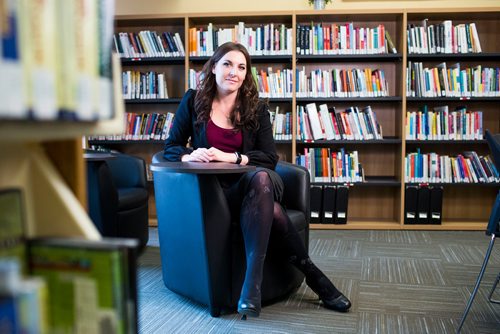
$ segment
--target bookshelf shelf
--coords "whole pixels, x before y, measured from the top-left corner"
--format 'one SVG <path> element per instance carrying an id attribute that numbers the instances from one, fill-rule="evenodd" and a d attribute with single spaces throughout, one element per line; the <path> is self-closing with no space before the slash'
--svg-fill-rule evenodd
<path id="1" fill-rule="evenodd" d="M 391 230 L 398 229 L 401 227 L 397 221 L 384 221 L 358 220 L 350 219 L 347 224 L 311 224 L 310 227 L 312 229 L 337 230 Z"/>
<path id="2" fill-rule="evenodd" d="M 312 62 L 316 63 L 325 62 L 331 63 L 332 62 L 374 62 L 372 61 L 381 62 L 397 62 L 402 61 L 403 56 L 400 52 L 395 54 L 360 54 L 338 55 L 297 55 L 296 59 L 300 62 L 308 63 Z"/>
<path id="3" fill-rule="evenodd" d="M 500 183 L 496 182 L 482 183 L 469 182 L 471 183 L 463 182 L 443 183 L 439 182 L 435 183 L 432 182 L 428 183 L 405 183 L 405 185 L 416 185 L 416 186 L 420 185 L 433 186 L 454 187 L 476 187 L 483 188 L 491 187 L 496 188 L 500 187 Z"/>
<path id="4" fill-rule="evenodd" d="M 297 103 L 312 103 L 317 102 L 315 103 L 330 102 L 352 102 L 367 103 L 367 102 L 371 103 L 394 102 L 401 102 L 403 97 L 395 96 L 389 96 L 387 97 L 337 97 L 321 98 L 323 97 L 313 98 L 309 97 L 305 98 L 296 98 Z"/>
<path id="5" fill-rule="evenodd" d="M 401 144 L 401 139 L 397 138 L 385 138 L 383 139 L 359 140 L 321 140 L 309 142 L 305 141 L 298 140 L 296 141 L 297 145 L 317 146 L 332 145 L 359 145 L 382 144 Z"/>
<path id="6" fill-rule="evenodd" d="M 252 64 L 271 63 L 287 63 L 291 64 L 292 62 L 292 55 L 269 55 L 265 56 L 251 56 Z M 206 56 L 190 56 L 189 59 L 190 62 L 200 64 L 204 64 L 210 57 Z"/>
<path id="7" fill-rule="evenodd" d="M 421 62 L 428 66 L 434 66 L 443 62 L 463 64 L 464 68 L 482 65 L 494 68 L 500 66 L 500 46 L 497 42 L 499 35 L 500 7 L 480 9 L 472 8 L 450 9 L 407 9 L 372 12 L 360 10 L 282 12 L 276 13 L 234 13 L 169 16 L 151 18 L 147 16 L 117 17 L 117 31 L 133 32 L 145 29 L 178 32 L 183 39 L 186 56 L 181 58 L 145 59 L 138 61 L 122 60 L 122 64 L 131 70 L 135 68 L 163 71 L 176 79 L 168 82 L 169 96 L 177 97 L 166 101 L 126 101 L 127 112 L 142 113 L 159 113 L 174 112 L 184 92 L 188 87 L 189 69 L 199 71 L 209 57 L 190 55 L 189 31 L 193 28 L 206 30 L 207 26 L 212 22 L 214 30 L 233 28 L 241 21 L 252 30 L 267 24 L 284 25 L 292 31 L 292 54 L 257 56 L 252 56 L 252 62 L 259 71 L 271 67 L 275 70 L 291 69 L 293 74 L 303 70 L 309 75 L 314 70 L 378 69 L 383 71 L 388 85 L 388 97 L 301 97 L 297 92 L 290 98 L 267 98 L 271 110 L 279 106 L 281 112 L 292 112 L 292 140 L 276 140 L 278 152 L 281 158 L 292 162 L 307 148 L 330 148 L 346 147 L 349 151 L 358 151 L 367 182 L 354 184 L 349 190 L 349 211 L 346 225 L 311 225 L 311 228 L 330 229 L 392 229 L 475 230 L 484 228 L 498 184 L 432 184 L 444 187 L 443 212 L 443 221 L 441 225 L 404 225 L 405 184 L 405 157 L 418 147 L 425 151 L 454 156 L 465 150 L 474 150 L 481 155 L 488 155 L 488 147 L 484 140 L 406 140 L 406 114 L 425 105 L 431 110 L 435 107 L 446 105 L 452 110 L 465 105 L 469 111 L 483 111 L 483 128 L 496 133 L 500 132 L 500 96 L 470 97 L 406 97 L 406 74 L 407 62 Z M 363 108 L 371 106 L 383 131 L 383 140 L 318 140 L 311 142 L 304 141 L 297 137 L 297 109 L 310 103 L 323 104 L 341 111 L 351 107 Z M 302 41 L 297 39 L 297 27 L 322 24 L 323 28 L 332 24 L 346 25 L 351 23 L 358 28 L 374 28 L 381 24 L 390 35 L 397 53 L 367 54 L 309 54 L 297 54 L 295 49 Z M 407 27 L 421 23 L 425 18 L 429 24 L 438 24 L 445 20 L 452 20 L 454 24 L 466 24 L 472 22 L 476 24 L 482 48 L 482 53 L 448 54 L 410 54 L 407 49 Z M 108 145 L 140 155 L 148 161 L 163 141 L 95 141 L 91 144 Z M 155 218 L 155 213 L 151 212 L 151 219 Z M 297 86 L 297 77 L 292 83 Z"/>
<path id="8" fill-rule="evenodd" d="M 170 98 L 166 99 L 125 99 L 125 104 L 172 104 L 176 104 L 180 103 L 181 99 L 182 98 Z"/>
<path id="9" fill-rule="evenodd" d="M 133 144 L 138 144 L 153 145 L 157 145 L 161 144 L 162 145 L 166 142 L 163 140 L 90 140 L 88 141 L 89 145 L 112 145 Z"/>
<path id="10" fill-rule="evenodd" d="M 312 182 L 313 184 L 318 185 L 347 185 L 350 187 L 400 187 L 401 183 L 397 180 L 391 177 L 375 176 L 367 176 L 364 182 L 344 183 L 346 182 L 328 182 L 330 183 L 322 182 Z"/>
<path id="11" fill-rule="evenodd" d="M 486 140 L 406 140 L 406 144 L 411 145 L 423 145 L 430 144 L 428 145 L 441 144 L 447 144 L 451 145 L 464 144 L 473 144 L 482 145 L 486 144 Z"/>
<path id="12" fill-rule="evenodd" d="M 447 102 L 496 102 L 500 101 L 500 97 L 407 97 L 406 100 L 408 102 L 442 102 L 440 103 Z"/>
<path id="13" fill-rule="evenodd" d="M 470 61 L 485 61 L 498 60 L 500 57 L 500 52 L 490 52 L 488 53 L 471 53 L 451 54 L 447 54 L 443 53 L 439 54 L 410 54 L 407 56 L 407 60 L 427 61 L 465 61 L 463 60 Z"/>
<path id="14" fill-rule="evenodd" d="M 123 66 L 136 66 L 157 65 L 184 65 L 185 60 L 184 57 L 145 57 L 143 58 L 121 58 L 121 62 Z"/>

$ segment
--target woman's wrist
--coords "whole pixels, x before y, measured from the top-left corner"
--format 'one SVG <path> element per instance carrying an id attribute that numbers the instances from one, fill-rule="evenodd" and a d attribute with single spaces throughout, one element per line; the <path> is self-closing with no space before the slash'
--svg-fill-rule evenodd
<path id="1" fill-rule="evenodd" d="M 242 156 L 239 152 L 235 151 L 234 154 L 236 158 L 235 163 L 236 164 L 241 164 L 242 160 Z"/>

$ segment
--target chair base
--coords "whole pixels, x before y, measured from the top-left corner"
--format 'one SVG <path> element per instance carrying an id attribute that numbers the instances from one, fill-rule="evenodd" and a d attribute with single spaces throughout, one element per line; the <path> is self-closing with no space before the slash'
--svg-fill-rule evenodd
<path id="1" fill-rule="evenodd" d="M 462 316 L 461 321 L 457 330 L 457 334 L 460 333 L 467 316 L 469 312 L 480 285 L 482 279 L 490 257 L 495 241 L 496 235 L 491 233 L 491 238 L 484 260 L 479 274 L 475 285 Z M 495 288 L 498 282 L 498 278 L 495 284 Z M 493 292 L 494 291 L 490 292 L 490 297 Z"/>
<path id="2" fill-rule="evenodd" d="M 492 298 L 493 294 L 495 291 L 497 286 L 500 281 L 500 271 L 496 279 L 488 296 L 488 299 L 491 303 L 500 304 L 500 300 L 494 299 Z"/>

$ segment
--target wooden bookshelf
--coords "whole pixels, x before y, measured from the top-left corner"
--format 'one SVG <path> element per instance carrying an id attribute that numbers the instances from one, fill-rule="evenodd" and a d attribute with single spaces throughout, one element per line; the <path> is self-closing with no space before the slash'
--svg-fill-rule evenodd
<path id="1" fill-rule="evenodd" d="M 405 155 L 417 148 L 453 155 L 469 149 L 484 155 L 488 153 L 488 146 L 484 140 L 470 141 L 415 141 L 405 138 L 406 112 L 424 104 L 435 106 L 446 104 L 452 109 L 457 106 L 466 105 L 473 110 L 483 110 L 483 128 L 496 133 L 500 132 L 500 116 L 499 97 L 475 97 L 465 98 L 449 97 L 419 98 L 406 96 L 406 68 L 409 61 L 418 61 L 427 64 L 437 64 L 445 61 L 451 63 L 460 62 L 468 66 L 480 65 L 498 68 L 500 49 L 497 42 L 500 29 L 500 7 L 486 8 L 389 9 L 361 10 L 347 9 L 316 11 L 301 11 L 216 13 L 173 15 L 117 16 L 115 32 L 134 32 L 142 30 L 173 31 L 181 35 L 187 55 L 181 59 L 153 59 L 134 61 L 122 59 L 123 68 L 163 71 L 167 72 L 169 96 L 173 101 L 126 101 L 126 112 L 175 112 L 179 99 L 188 87 L 189 69 L 200 70 L 208 56 L 189 56 L 189 28 L 201 29 L 212 23 L 215 29 L 232 27 L 240 21 L 253 28 L 263 24 L 284 24 L 292 29 L 292 55 L 278 55 L 252 56 L 252 65 L 260 69 L 270 67 L 283 69 L 290 68 L 294 74 L 297 69 L 320 69 L 368 67 L 383 69 L 387 80 L 389 95 L 383 97 L 315 98 L 297 97 L 294 90 L 292 98 L 280 98 L 268 99 L 272 108 L 278 105 L 281 110 L 293 112 L 293 140 L 276 141 L 281 159 L 292 162 L 305 147 L 326 147 L 335 149 L 343 146 L 347 150 L 357 150 L 365 172 L 367 183 L 350 185 L 347 225 L 313 224 L 312 229 L 379 229 L 476 230 L 484 229 L 498 188 L 497 184 L 444 184 L 442 225 L 404 225 Z M 376 114 L 383 131 L 384 140 L 345 141 L 317 141 L 313 143 L 305 143 L 296 137 L 296 107 L 313 102 L 318 105 L 323 103 L 341 110 L 351 106 L 363 107 L 369 104 Z M 363 55 L 300 55 L 295 52 L 297 44 L 296 33 L 297 26 L 312 23 L 353 23 L 360 27 L 373 27 L 381 24 L 390 33 L 398 53 Z M 436 24 L 445 20 L 453 20 L 453 24 L 474 22 L 477 28 L 483 52 L 475 54 L 410 54 L 407 50 L 407 25 L 418 23 L 425 19 Z M 153 154 L 163 148 L 162 142 L 95 141 L 94 143 L 140 156 L 150 163 Z M 154 221 L 156 217 L 153 198 L 149 217 Z M 296 85 L 295 74 L 292 85 Z"/>
<path id="2" fill-rule="evenodd" d="M 0 164 L 0 188 L 22 188 L 25 207 L 27 237 L 84 237 L 88 239 L 99 240 L 101 236 L 87 214 L 87 190 L 85 165 L 83 159 L 82 136 L 89 134 L 103 134 L 113 132 L 119 133 L 123 131 L 124 118 L 124 107 L 120 89 L 120 62 L 116 56 L 113 60 L 114 104 L 114 117 L 108 120 L 92 122 L 48 121 L 43 122 L 29 121 L 14 121 L 4 120 L 0 121 L 0 150 L 2 157 Z"/>

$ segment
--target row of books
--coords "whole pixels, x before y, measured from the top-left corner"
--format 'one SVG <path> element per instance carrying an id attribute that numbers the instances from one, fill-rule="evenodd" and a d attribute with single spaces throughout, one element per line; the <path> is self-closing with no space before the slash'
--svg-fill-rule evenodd
<path id="1" fill-rule="evenodd" d="M 364 182 L 364 175 L 362 166 L 359 160 L 358 151 L 348 152 L 342 147 L 338 151 L 334 151 L 329 148 L 304 148 L 303 153 L 296 156 L 296 164 L 307 168 L 310 174 L 310 178 L 311 182 L 344 183 Z"/>
<path id="2" fill-rule="evenodd" d="M 25 223 L 25 210 L 22 190 L 14 188 L 0 190 L 0 257 L 0 321 L 1 333 L 137 333 L 137 271 L 136 262 L 138 242 L 132 239 L 104 239 L 97 241 L 69 238 L 26 238 Z"/>
<path id="3" fill-rule="evenodd" d="M 347 224 L 348 202 L 348 193 L 349 187 L 346 185 L 323 185 L 313 184 L 310 188 L 310 209 L 311 207 L 310 220 L 310 224 Z"/>
<path id="4" fill-rule="evenodd" d="M 308 77 L 304 66 L 301 70 L 296 70 L 296 96 L 299 98 L 311 97 L 315 98 L 322 97 L 326 98 L 333 97 L 378 97 L 389 96 L 388 84 L 386 80 L 384 71 L 381 69 L 372 69 L 368 68 L 362 69 L 340 69 L 336 68 L 329 70 L 321 70 L 323 69 L 312 70 Z M 251 67 L 251 71 L 258 88 L 260 97 L 267 98 L 291 98 L 293 93 L 293 71 L 289 69 L 279 69 L 275 70 L 271 67 L 259 70 L 255 67 Z M 189 88 L 196 89 L 201 79 L 201 72 L 190 68 L 188 77 L 189 83 Z"/>
<path id="5" fill-rule="evenodd" d="M 420 25 L 409 24 L 406 32 L 407 36 L 407 45 L 409 54 L 437 54 L 444 53 L 448 54 L 467 53 L 481 53 L 482 49 L 475 23 L 461 23 L 453 26 L 452 20 L 446 20 L 440 23 L 432 24 L 428 24 L 428 19 L 424 19 Z"/>
<path id="6" fill-rule="evenodd" d="M 309 77 L 304 66 L 302 70 L 296 69 L 296 97 L 311 97 L 315 98 L 320 97 L 324 98 L 335 97 L 376 97 L 389 96 L 389 90 L 384 71 L 381 69 L 374 69 L 368 68 L 360 69 L 356 68 L 348 69 L 344 69 L 334 68 L 330 70 L 317 69 L 310 72 Z"/>
<path id="7" fill-rule="evenodd" d="M 267 70 L 262 69 L 258 71 L 256 67 L 252 67 L 251 70 L 252 75 L 256 83 L 259 93 L 259 97 L 264 98 L 291 98 L 293 93 L 293 86 L 292 82 L 293 71 L 289 69 L 277 69 L 275 72 L 272 67 L 268 67 Z M 193 69 L 189 70 L 188 84 L 190 89 L 196 89 L 203 78 L 201 71 L 197 71 Z"/>
<path id="8" fill-rule="evenodd" d="M 165 73 L 160 73 L 152 71 L 148 72 L 132 71 L 124 71 L 122 74 L 122 93 L 124 99 L 168 99 L 168 92 Z"/>
<path id="9" fill-rule="evenodd" d="M 273 136 L 275 140 L 292 140 L 292 125 L 293 117 L 291 112 L 281 112 L 279 106 L 276 106 L 275 110 L 269 110 L 271 125 L 272 123 Z"/>
<path id="10" fill-rule="evenodd" d="M 112 79 L 111 56 L 114 13 L 114 1 L 92 0 L 87 1 L 69 0 L 65 1 L 2 1 L 0 16 L 0 85 L 0 119 L 31 119 L 48 121 L 55 120 L 90 121 L 112 118 L 114 110 L 112 104 Z"/>
<path id="11" fill-rule="evenodd" d="M 127 113 L 125 129 L 125 133 L 121 134 L 107 135 L 90 136 L 88 140 L 167 140 L 175 115 L 174 113 L 168 112 L 166 113 Z"/>
<path id="12" fill-rule="evenodd" d="M 297 105 L 297 138 L 304 141 L 327 140 L 362 140 L 383 139 L 382 129 L 370 105 L 360 109 L 356 106 L 348 107 L 345 111 L 339 111 L 333 106 L 329 108 L 326 104 L 319 105 L 319 112 L 315 103 L 310 103 L 305 106 L 301 105 Z"/>
<path id="13" fill-rule="evenodd" d="M 331 23 L 313 23 L 305 25 L 301 24 L 297 25 L 296 36 L 296 52 L 300 55 L 343 55 L 366 54 L 375 54 L 398 53 L 389 34 L 386 30 L 384 25 L 380 24 L 374 27 L 355 27 L 353 22 L 343 24 Z"/>
<path id="14" fill-rule="evenodd" d="M 406 123 L 405 127 L 407 140 L 483 140 L 483 115 L 482 111 L 467 111 L 465 106 L 458 107 L 450 113 L 447 105 L 434 107 L 433 111 L 429 111 L 426 104 L 417 111 L 408 111 L 406 114 Z"/>
<path id="15" fill-rule="evenodd" d="M 260 97 L 265 98 L 291 98 L 293 93 L 293 71 L 290 69 L 278 69 L 273 71 L 272 67 L 268 67 L 266 71 L 262 69 L 259 71 L 254 67 L 251 68 L 252 75 L 257 85 Z"/>
<path id="16" fill-rule="evenodd" d="M 442 220 L 442 208 L 443 194 L 444 190 L 442 186 L 426 186 L 408 185 L 405 189 L 404 212 L 404 224 L 441 224 Z"/>
<path id="17" fill-rule="evenodd" d="M 405 158 L 405 182 L 410 183 L 488 183 L 500 181 L 500 176 L 494 164 L 489 156 L 480 156 L 474 151 L 467 151 L 454 157 L 435 153 L 421 153 L 419 148 L 417 152 L 408 154 Z"/>
<path id="18" fill-rule="evenodd" d="M 479 65 L 472 67 L 468 67 L 461 69 L 460 63 L 456 63 L 448 67 L 445 62 L 441 63 L 434 67 L 424 67 L 422 62 L 414 62 L 408 61 L 406 81 L 407 91 L 407 97 L 495 97 L 500 96 L 500 68 L 486 67 Z"/>
<path id="19" fill-rule="evenodd" d="M 121 32 L 113 34 L 114 50 L 121 58 L 143 58 L 166 57 L 184 57 L 185 55 L 184 46 L 180 34 L 169 32 L 158 33 L 155 31 L 144 30 L 137 33 L 135 32 Z"/>
<path id="20" fill-rule="evenodd" d="M 218 29 L 210 22 L 206 28 L 196 28 L 194 27 L 189 29 L 189 56 L 211 56 L 218 46 L 230 41 L 237 42 L 245 46 L 250 55 L 292 55 L 292 29 L 287 27 L 283 24 L 263 24 L 256 27 L 251 27 L 245 26 L 245 22 L 240 22 L 232 27 L 219 27 Z"/>

